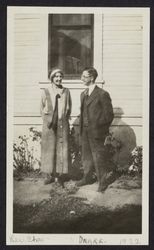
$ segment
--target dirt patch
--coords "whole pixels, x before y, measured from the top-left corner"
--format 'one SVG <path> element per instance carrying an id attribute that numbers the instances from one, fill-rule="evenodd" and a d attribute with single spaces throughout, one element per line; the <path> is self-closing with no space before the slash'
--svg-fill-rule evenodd
<path id="1" fill-rule="evenodd" d="M 135 189 L 131 178 L 127 189 L 121 188 L 119 182 L 123 183 L 125 179 L 118 180 L 114 183 L 103 193 L 97 193 L 97 183 L 81 187 L 77 190 L 75 187 L 75 183 L 70 181 L 66 184 L 64 188 L 54 183 L 49 185 L 43 185 L 43 178 L 28 178 L 25 178 L 20 181 L 14 181 L 14 188 L 13 231 L 16 233 L 141 233 L 141 187 L 139 184 Z"/>
<path id="2" fill-rule="evenodd" d="M 118 180 L 107 188 L 105 192 L 101 193 L 97 192 L 98 187 L 97 183 L 95 183 L 91 185 L 87 185 L 80 188 L 74 196 L 79 197 L 85 198 L 86 199 L 86 203 L 89 203 L 94 204 L 98 206 L 101 206 L 108 209 L 113 210 L 117 208 L 122 208 L 123 206 L 130 205 L 141 205 L 142 199 L 142 192 L 139 184 L 135 184 L 135 180 L 127 180 L 125 184 L 124 183 L 124 178 Z"/>
<path id="3" fill-rule="evenodd" d="M 30 178 L 26 178 L 20 181 L 14 181 L 14 203 L 17 203 L 23 205 L 33 205 L 34 203 L 38 203 L 45 199 L 49 199 L 50 197 L 51 186 L 49 185 L 44 185 L 43 179 L 41 178 L 32 178 L 28 177 Z"/>

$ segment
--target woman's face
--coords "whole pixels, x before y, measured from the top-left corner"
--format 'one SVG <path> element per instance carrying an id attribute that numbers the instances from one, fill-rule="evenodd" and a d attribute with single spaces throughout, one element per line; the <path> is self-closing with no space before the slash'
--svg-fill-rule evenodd
<path id="1" fill-rule="evenodd" d="M 53 78 L 53 83 L 54 83 L 58 85 L 60 85 L 62 81 L 63 77 L 61 73 L 59 72 L 57 72 Z"/>

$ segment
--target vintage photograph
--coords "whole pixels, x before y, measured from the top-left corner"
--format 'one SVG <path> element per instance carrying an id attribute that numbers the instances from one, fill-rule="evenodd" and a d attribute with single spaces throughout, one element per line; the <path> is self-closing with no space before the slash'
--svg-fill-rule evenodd
<path id="1" fill-rule="evenodd" d="M 149 32 L 150 22 L 149 8 L 55 7 L 16 7 L 7 7 L 7 206 L 7 244 L 12 245 L 147 245 L 149 234 L 149 147 Z"/>

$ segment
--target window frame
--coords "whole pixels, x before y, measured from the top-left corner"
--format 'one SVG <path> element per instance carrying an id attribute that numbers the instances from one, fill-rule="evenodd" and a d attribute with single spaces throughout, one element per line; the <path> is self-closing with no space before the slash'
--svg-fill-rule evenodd
<path id="1" fill-rule="evenodd" d="M 103 14 L 101 13 L 94 13 L 90 12 L 85 14 L 93 14 L 93 67 L 95 67 L 96 68 L 98 72 L 98 76 L 96 80 L 98 83 L 103 81 Z M 51 12 L 48 12 L 44 17 L 44 23 L 42 19 L 42 44 L 45 46 L 42 46 L 42 61 L 45 63 L 42 63 L 42 80 L 46 79 L 47 82 L 48 80 L 48 34 L 49 21 L 48 16 L 50 14 L 55 14 Z M 65 79 L 64 77 L 63 82 L 66 83 L 81 83 L 81 80 L 76 78 L 77 79 Z"/>
<path id="2" fill-rule="evenodd" d="M 51 13 L 53 14 L 48 14 L 48 73 L 50 69 L 51 69 L 49 60 L 50 46 L 49 48 L 50 41 L 49 43 L 51 36 L 52 38 L 52 32 L 54 29 L 57 30 L 57 31 L 62 29 L 67 30 L 85 30 L 89 30 L 91 35 L 91 48 L 92 52 L 90 56 L 91 56 L 91 63 L 93 66 L 93 57 L 94 53 L 93 52 L 94 48 L 93 43 L 94 45 L 94 14 L 92 13 L 85 13 L 85 15 L 91 15 L 90 19 L 91 19 L 89 24 L 63 24 L 65 25 L 61 24 L 56 25 L 55 23 L 53 26 L 53 15 L 64 15 L 67 13 L 54 13 L 56 14 Z M 72 80 L 76 79 L 79 80 L 80 78 L 80 74 L 74 74 L 68 73 L 67 75 L 64 71 L 66 81 L 67 80 Z M 76 13 L 73 15 L 77 14 L 78 15 L 82 14 L 83 15 L 84 13 Z"/>

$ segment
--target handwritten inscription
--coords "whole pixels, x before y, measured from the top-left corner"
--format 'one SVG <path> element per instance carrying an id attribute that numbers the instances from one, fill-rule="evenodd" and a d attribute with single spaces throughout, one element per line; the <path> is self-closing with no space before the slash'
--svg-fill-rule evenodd
<path id="1" fill-rule="evenodd" d="M 20 237 L 22 236 L 18 237 L 14 235 L 10 236 L 10 242 L 15 243 L 21 243 L 19 244 L 27 242 L 32 243 L 41 243 L 39 242 L 43 241 L 43 239 L 39 237 L 37 237 L 33 235 L 34 236 Z"/>
<path id="2" fill-rule="evenodd" d="M 86 245 L 106 245 L 110 243 L 105 240 L 106 239 L 100 238 L 93 238 L 87 237 L 89 238 L 80 235 L 79 238 L 79 244 Z M 140 245 L 141 243 L 139 239 L 137 238 L 121 238 L 119 243 L 121 244 L 119 245 Z"/>
<path id="3" fill-rule="evenodd" d="M 120 245 L 140 245 L 141 243 L 139 239 L 137 238 L 122 238 L 120 241 Z"/>
<path id="4" fill-rule="evenodd" d="M 25 236 L 19 236 L 21 237 L 15 235 L 11 235 L 10 237 L 10 241 L 11 243 L 20 244 L 28 243 L 35 244 L 39 244 L 44 241 L 43 240 L 43 239 L 39 237 L 34 235 L 30 236 L 31 235 Z M 87 237 L 79 235 L 79 244 L 84 245 L 106 245 L 110 243 L 106 240 L 100 237 Z M 140 239 L 138 238 L 121 238 L 119 244 L 120 245 L 140 245 L 141 243 Z"/>
<path id="5" fill-rule="evenodd" d="M 81 236 L 79 236 L 79 244 L 95 245 L 103 245 L 107 243 L 104 239 L 100 238 L 95 238 L 91 239 L 93 238 L 88 238 Z"/>

